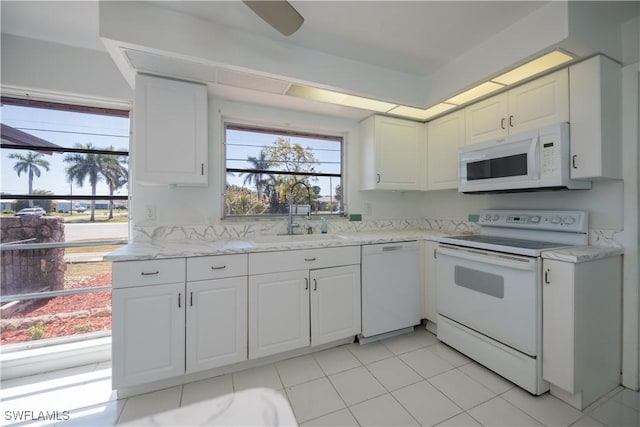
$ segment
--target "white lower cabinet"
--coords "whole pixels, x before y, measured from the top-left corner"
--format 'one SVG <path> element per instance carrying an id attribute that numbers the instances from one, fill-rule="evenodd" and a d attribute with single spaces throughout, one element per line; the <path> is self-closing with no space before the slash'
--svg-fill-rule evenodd
<path id="1" fill-rule="evenodd" d="M 113 263 L 113 285 L 112 300 L 113 314 L 112 341 L 113 363 L 113 387 L 118 388 L 135 386 L 242 361 L 247 359 L 247 255 L 226 255 L 219 256 Z M 175 283 L 161 283 L 172 279 Z"/>
<path id="2" fill-rule="evenodd" d="M 249 276 L 249 359 L 254 359 L 312 345 L 318 345 L 357 335 L 361 331 L 360 288 L 360 247 L 328 248 L 312 250 L 274 252 L 251 254 L 249 260 L 250 272 L 257 273 Z M 273 269 L 289 268 L 293 271 L 269 273 Z M 346 264 L 331 268 L 331 264 Z"/>
<path id="3" fill-rule="evenodd" d="M 185 357 L 184 296 L 185 284 L 184 282 L 118 289 L 113 289 L 112 294 L 112 336 L 113 366 L 112 379 L 114 388 L 132 386 L 151 382 L 184 374 L 185 366 Z"/>
<path id="4" fill-rule="evenodd" d="M 582 409 L 620 384 L 621 313 L 621 257 L 617 256 L 577 264 L 549 259 L 543 259 L 543 344 L 542 358 L 543 378 L 551 384 L 551 393 L 577 408 Z"/>
<path id="5" fill-rule="evenodd" d="M 192 282 L 187 283 L 186 338 L 186 372 L 190 373 L 222 366 L 242 361 L 247 359 L 247 277 L 230 278 Z"/>

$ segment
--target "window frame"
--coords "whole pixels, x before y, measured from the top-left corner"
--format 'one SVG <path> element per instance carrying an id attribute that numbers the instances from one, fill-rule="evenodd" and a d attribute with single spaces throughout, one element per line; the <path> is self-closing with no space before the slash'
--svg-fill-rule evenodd
<path id="1" fill-rule="evenodd" d="M 345 133 L 302 130 L 293 128 L 285 129 L 279 127 L 245 122 L 241 120 L 223 119 L 222 123 L 223 143 L 223 159 L 224 165 L 222 177 L 222 196 L 221 217 L 225 220 L 238 220 L 247 219 L 251 220 L 266 219 L 278 219 L 286 216 L 286 213 L 273 213 L 245 215 L 227 215 L 225 210 L 226 190 L 226 178 L 228 173 L 260 173 L 289 176 L 310 177 L 320 177 L 339 178 L 342 191 L 338 213 L 325 213 L 321 215 L 345 216 L 345 193 L 346 189 L 345 180 L 346 138 Z M 312 138 L 318 140 L 335 141 L 340 147 L 340 173 L 293 172 L 282 170 L 268 169 L 264 170 L 227 167 L 227 133 L 227 129 L 269 134 L 274 134 L 285 137 L 295 137 Z"/>
<path id="2" fill-rule="evenodd" d="M 126 118 L 131 122 L 131 105 L 113 102 L 105 103 L 99 100 L 51 95 L 39 93 L 33 98 L 30 94 L 18 90 L 4 89 L 0 101 L 0 105 L 10 105 L 79 113 Z M 11 242 L 0 244 L 0 252 L 79 247 L 93 247 L 123 245 L 129 244 L 130 232 L 130 217 L 127 222 L 128 235 L 126 239 L 101 239 L 79 242 L 60 242 L 38 243 Z M 9 353 L 67 343 L 111 336 L 111 330 L 59 336 L 41 340 L 3 344 L 1 348 L 3 353 Z M 14 150 L 22 152 L 32 151 L 36 152 L 59 153 L 98 154 L 131 158 L 131 125 L 129 125 L 129 151 L 96 149 L 88 149 L 0 143 L 0 150 Z M 104 195 L 34 194 L 22 194 L 0 193 L 0 200 L 55 200 L 108 201 L 126 200 L 130 209 L 131 196 L 129 190 L 126 195 Z M 90 287 L 20 294 L 12 294 L 0 296 L 0 304 L 18 300 L 35 300 L 63 296 L 112 291 L 114 287 L 110 284 Z M 131 172 L 127 168 L 127 181 L 130 185 Z"/>

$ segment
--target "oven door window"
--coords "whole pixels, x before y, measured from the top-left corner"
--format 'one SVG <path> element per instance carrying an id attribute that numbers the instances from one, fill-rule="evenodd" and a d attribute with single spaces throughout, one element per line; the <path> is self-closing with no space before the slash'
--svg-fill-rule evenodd
<path id="1" fill-rule="evenodd" d="M 455 266 L 454 277 L 454 281 L 456 285 L 497 298 L 502 299 L 504 298 L 504 277 L 496 274 L 476 270 L 461 266 Z"/>

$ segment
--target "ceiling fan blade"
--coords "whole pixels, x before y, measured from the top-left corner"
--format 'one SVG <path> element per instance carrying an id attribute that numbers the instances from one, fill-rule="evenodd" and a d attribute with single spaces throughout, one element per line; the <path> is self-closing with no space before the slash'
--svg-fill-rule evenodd
<path id="1" fill-rule="evenodd" d="M 261 18 L 275 29 L 284 35 L 289 36 L 299 29 L 304 21 L 304 19 L 288 1 L 279 0 L 281 1 L 243 1 L 249 8 Z"/>

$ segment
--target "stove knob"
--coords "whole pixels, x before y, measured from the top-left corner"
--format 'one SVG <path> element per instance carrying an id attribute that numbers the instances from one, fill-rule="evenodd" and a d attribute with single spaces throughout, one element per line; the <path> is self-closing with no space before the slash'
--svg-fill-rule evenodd
<path id="1" fill-rule="evenodd" d="M 533 223 L 539 223 L 541 218 L 540 217 L 540 216 L 535 215 L 530 217 L 530 222 Z"/>
<path id="2" fill-rule="evenodd" d="M 551 223 L 554 224 L 561 224 L 562 222 L 562 218 L 559 216 L 555 216 L 551 218 Z"/>
<path id="3" fill-rule="evenodd" d="M 498 214 L 494 214 L 492 218 L 493 221 L 498 221 L 500 217 L 499 216 Z"/>
<path id="4" fill-rule="evenodd" d="M 575 223 L 575 218 L 573 216 L 569 216 L 564 219 L 564 224 L 570 225 Z"/>
<path id="5" fill-rule="evenodd" d="M 484 218 L 486 221 L 490 221 L 491 220 L 491 216 L 490 214 L 486 214 Z"/>

